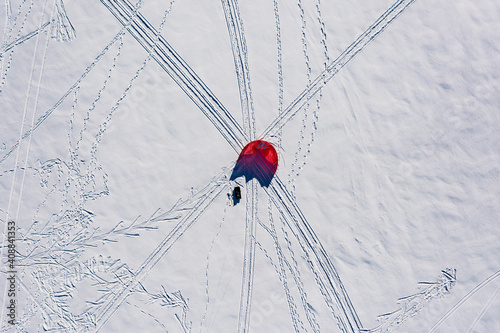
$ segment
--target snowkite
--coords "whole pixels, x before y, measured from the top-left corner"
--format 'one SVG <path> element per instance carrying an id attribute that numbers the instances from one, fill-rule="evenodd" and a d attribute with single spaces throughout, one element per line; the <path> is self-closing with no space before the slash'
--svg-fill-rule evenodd
<path id="1" fill-rule="evenodd" d="M 244 175 L 247 182 L 253 178 L 257 179 L 262 186 L 268 186 L 270 183 L 277 169 L 278 163 L 278 156 L 274 147 L 268 142 L 261 140 L 256 140 L 249 143 L 244 147 L 239 156 L 230 179 L 233 180 Z"/>

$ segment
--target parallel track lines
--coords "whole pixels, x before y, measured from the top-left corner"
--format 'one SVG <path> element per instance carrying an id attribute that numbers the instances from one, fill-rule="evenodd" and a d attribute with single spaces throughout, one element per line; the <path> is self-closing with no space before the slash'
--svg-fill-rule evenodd
<path id="1" fill-rule="evenodd" d="M 104 48 L 101 52 L 94 60 L 85 70 L 84 72 L 78 79 L 53 106 L 42 115 L 37 120 L 30 130 L 24 133 L 20 138 L 11 148 L 0 160 L 0 164 L 2 164 L 20 145 L 22 141 L 31 136 L 34 131 L 47 119 L 80 84 L 84 79 L 104 56 L 107 52 L 119 39 L 123 32 L 121 31 L 115 35 L 115 36 Z"/>
<path id="2" fill-rule="evenodd" d="M 237 0 L 222 0 L 222 5 L 224 12 L 228 29 L 231 44 L 239 90 L 243 127 L 247 136 L 252 141 L 256 134 L 255 127 L 255 119 L 249 73 L 248 56 L 245 37 Z M 249 194 L 246 199 L 245 243 L 244 250 L 242 284 L 240 299 L 240 305 L 238 321 L 238 332 L 248 332 L 249 328 L 254 276 L 257 215 L 257 182 L 254 178 L 251 182 Z"/>
<path id="3" fill-rule="evenodd" d="M 223 173 L 217 177 L 197 194 L 198 199 L 188 213 L 172 230 L 156 248 L 146 259 L 135 273 L 133 279 L 120 290 L 115 293 L 103 307 L 100 313 L 96 314 L 96 332 L 100 330 L 113 314 L 121 305 L 139 283 L 182 236 L 198 219 L 202 214 L 219 196 L 227 187 L 222 180 L 227 176 Z"/>
<path id="4" fill-rule="evenodd" d="M 317 277 L 317 281 L 324 294 L 325 300 L 332 309 L 336 318 L 338 319 L 339 325 L 344 332 L 359 332 L 362 326 L 348 295 L 333 264 L 310 225 L 286 188 L 279 178 L 275 176 L 272 183 L 265 190 L 280 213 L 299 242 L 308 259 L 311 269 Z"/>
<path id="5" fill-rule="evenodd" d="M 455 304 L 452 308 L 448 310 L 445 314 L 427 333 L 432 333 L 436 331 L 442 323 L 467 301 L 475 294 L 488 284 L 500 276 L 500 270 L 498 270 L 478 285 L 471 290 Z"/>
<path id="6" fill-rule="evenodd" d="M 21 37 L 10 43 L 2 50 L 3 54 L 7 52 L 16 46 L 17 46 L 25 42 L 31 38 L 35 36 L 44 30 L 51 22 L 49 21 L 45 23 L 42 26 L 22 37 Z"/>
<path id="7" fill-rule="evenodd" d="M 241 127 L 222 104 L 199 77 L 170 45 L 140 13 L 134 11 L 133 5 L 127 0 L 100 0 L 108 9 L 139 43 L 146 51 L 152 50 L 151 56 L 179 86 L 186 94 L 200 109 L 237 153 L 239 153 L 248 139 Z"/>
<path id="8" fill-rule="evenodd" d="M 250 181 L 250 191 L 247 192 L 247 204 L 245 234 L 245 239 L 242 283 L 238 324 L 238 332 L 241 333 L 249 331 L 251 305 L 252 297 L 255 268 L 255 254 L 257 218 L 256 203 L 258 193 L 257 182 L 255 178 Z"/>
<path id="9" fill-rule="evenodd" d="M 100 0 L 139 43 L 172 78 L 209 119 L 235 151 L 239 152 L 252 136 L 252 124 L 250 118 L 244 126 L 247 134 L 198 76 L 141 14 L 137 12 L 128 0 Z M 309 260 L 310 266 L 324 295 L 325 299 L 339 323 L 339 327 L 345 332 L 359 332 L 362 326 L 342 283 L 331 261 L 316 235 L 282 182 L 276 175 L 270 186 L 264 189 L 291 229 Z M 400 0 L 395 3 L 310 84 L 292 103 L 289 107 L 270 124 L 261 137 L 267 137 L 281 130 L 321 89 L 332 78 L 370 42 L 374 39 L 415 0 Z M 202 199 L 197 206 L 204 205 L 200 212 L 196 206 L 190 212 L 166 238 L 141 266 L 132 282 L 116 294 L 97 317 L 99 330 L 124 301 L 132 289 L 160 259 L 176 241 L 222 191 L 225 187 L 221 186 L 216 195 L 207 202 L 208 196 Z M 242 106 L 243 117 L 249 117 L 252 107 L 244 38 L 235 0 L 223 0 L 223 5 L 231 38 Z M 239 332 L 245 332 L 248 328 L 248 322 L 252 285 L 254 250 L 255 242 L 250 239 L 250 244 L 246 244 L 243 282 L 240 309 Z M 254 234 L 255 224 L 254 206 L 252 201 L 247 222 L 246 240 Z M 252 198 L 256 197 L 256 187 L 251 186 Z"/>
<path id="10" fill-rule="evenodd" d="M 222 4 L 228 29 L 232 50 L 239 90 L 243 123 L 243 127 L 250 141 L 254 139 L 256 134 L 255 129 L 255 118 L 253 106 L 253 102 L 249 71 L 248 54 L 244 33 L 243 24 L 241 19 L 237 0 L 222 0 Z"/>
<path id="11" fill-rule="evenodd" d="M 416 0 L 398 0 L 387 10 L 366 30 L 335 60 L 299 94 L 295 100 L 268 126 L 261 136 L 263 138 L 272 136 L 279 132 L 326 84 L 330 80 L 348 63 L 358 54 L 388 26 L 398 16 Z"/>

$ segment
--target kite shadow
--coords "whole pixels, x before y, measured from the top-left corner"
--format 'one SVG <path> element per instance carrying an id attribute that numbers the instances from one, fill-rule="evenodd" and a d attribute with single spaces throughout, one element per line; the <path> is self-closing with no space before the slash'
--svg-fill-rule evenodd
<path id="1" fill-rule="evenodd" d="M 276 167 L 273 164 L 257 154 L 254 154 L 250 156 L 243 156 L 237 161 L 230 178 L 230 180 L 234 180 L 244 175 L 246 183 L 255 178 L 259 182 L 262 187 L 268 187 L 270 184 L 274 175 Z"/>

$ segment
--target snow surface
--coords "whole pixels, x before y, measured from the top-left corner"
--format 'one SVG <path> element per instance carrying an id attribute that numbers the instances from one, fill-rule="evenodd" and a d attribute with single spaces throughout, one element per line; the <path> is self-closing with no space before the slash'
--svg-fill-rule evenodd
<path id="1" fill-rule="evenodd" d="M 500 332 L 500 316 L 500 221 L 500 3 L 496 1 L 357 0 L 345 1 L 296 0 L 212 1 L 103 0 L 99 1 L 5 0 L 0 7 L 1 44 L 0 55 L 0 204 L 3 240 L 0 286 L 2 293 L 2 332 L 394 332 Z M 269 188 L 263 188 L 255 181 L 228 181 L 240 150 L 251 138 L 272 141 L 279 154 L 279 168 Z M 7 223 L 10 219 L 16 222 L 17 316 L 15 326 L 7 324 Z M 242 186 L 242 199 L 236 206 L 231 194 L 234 186 Z"/>

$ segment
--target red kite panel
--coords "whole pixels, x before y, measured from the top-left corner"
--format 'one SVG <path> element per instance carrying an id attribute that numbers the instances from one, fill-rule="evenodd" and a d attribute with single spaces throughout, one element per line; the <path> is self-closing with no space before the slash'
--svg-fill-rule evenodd
<path id="1" fill-rule="evenodd" d="M 247 182 L 253 178 L 256 178 L 262 186 L 268 186 L 270 183 L 277 169 L 278 163 L 278 156 L 274 147 L 268 142 L 261 140 L 255 140 L 245 146 L 239 156 L 232 174 L 231 180 L 235 179 L 241 176 L 245 176 Z"/>

